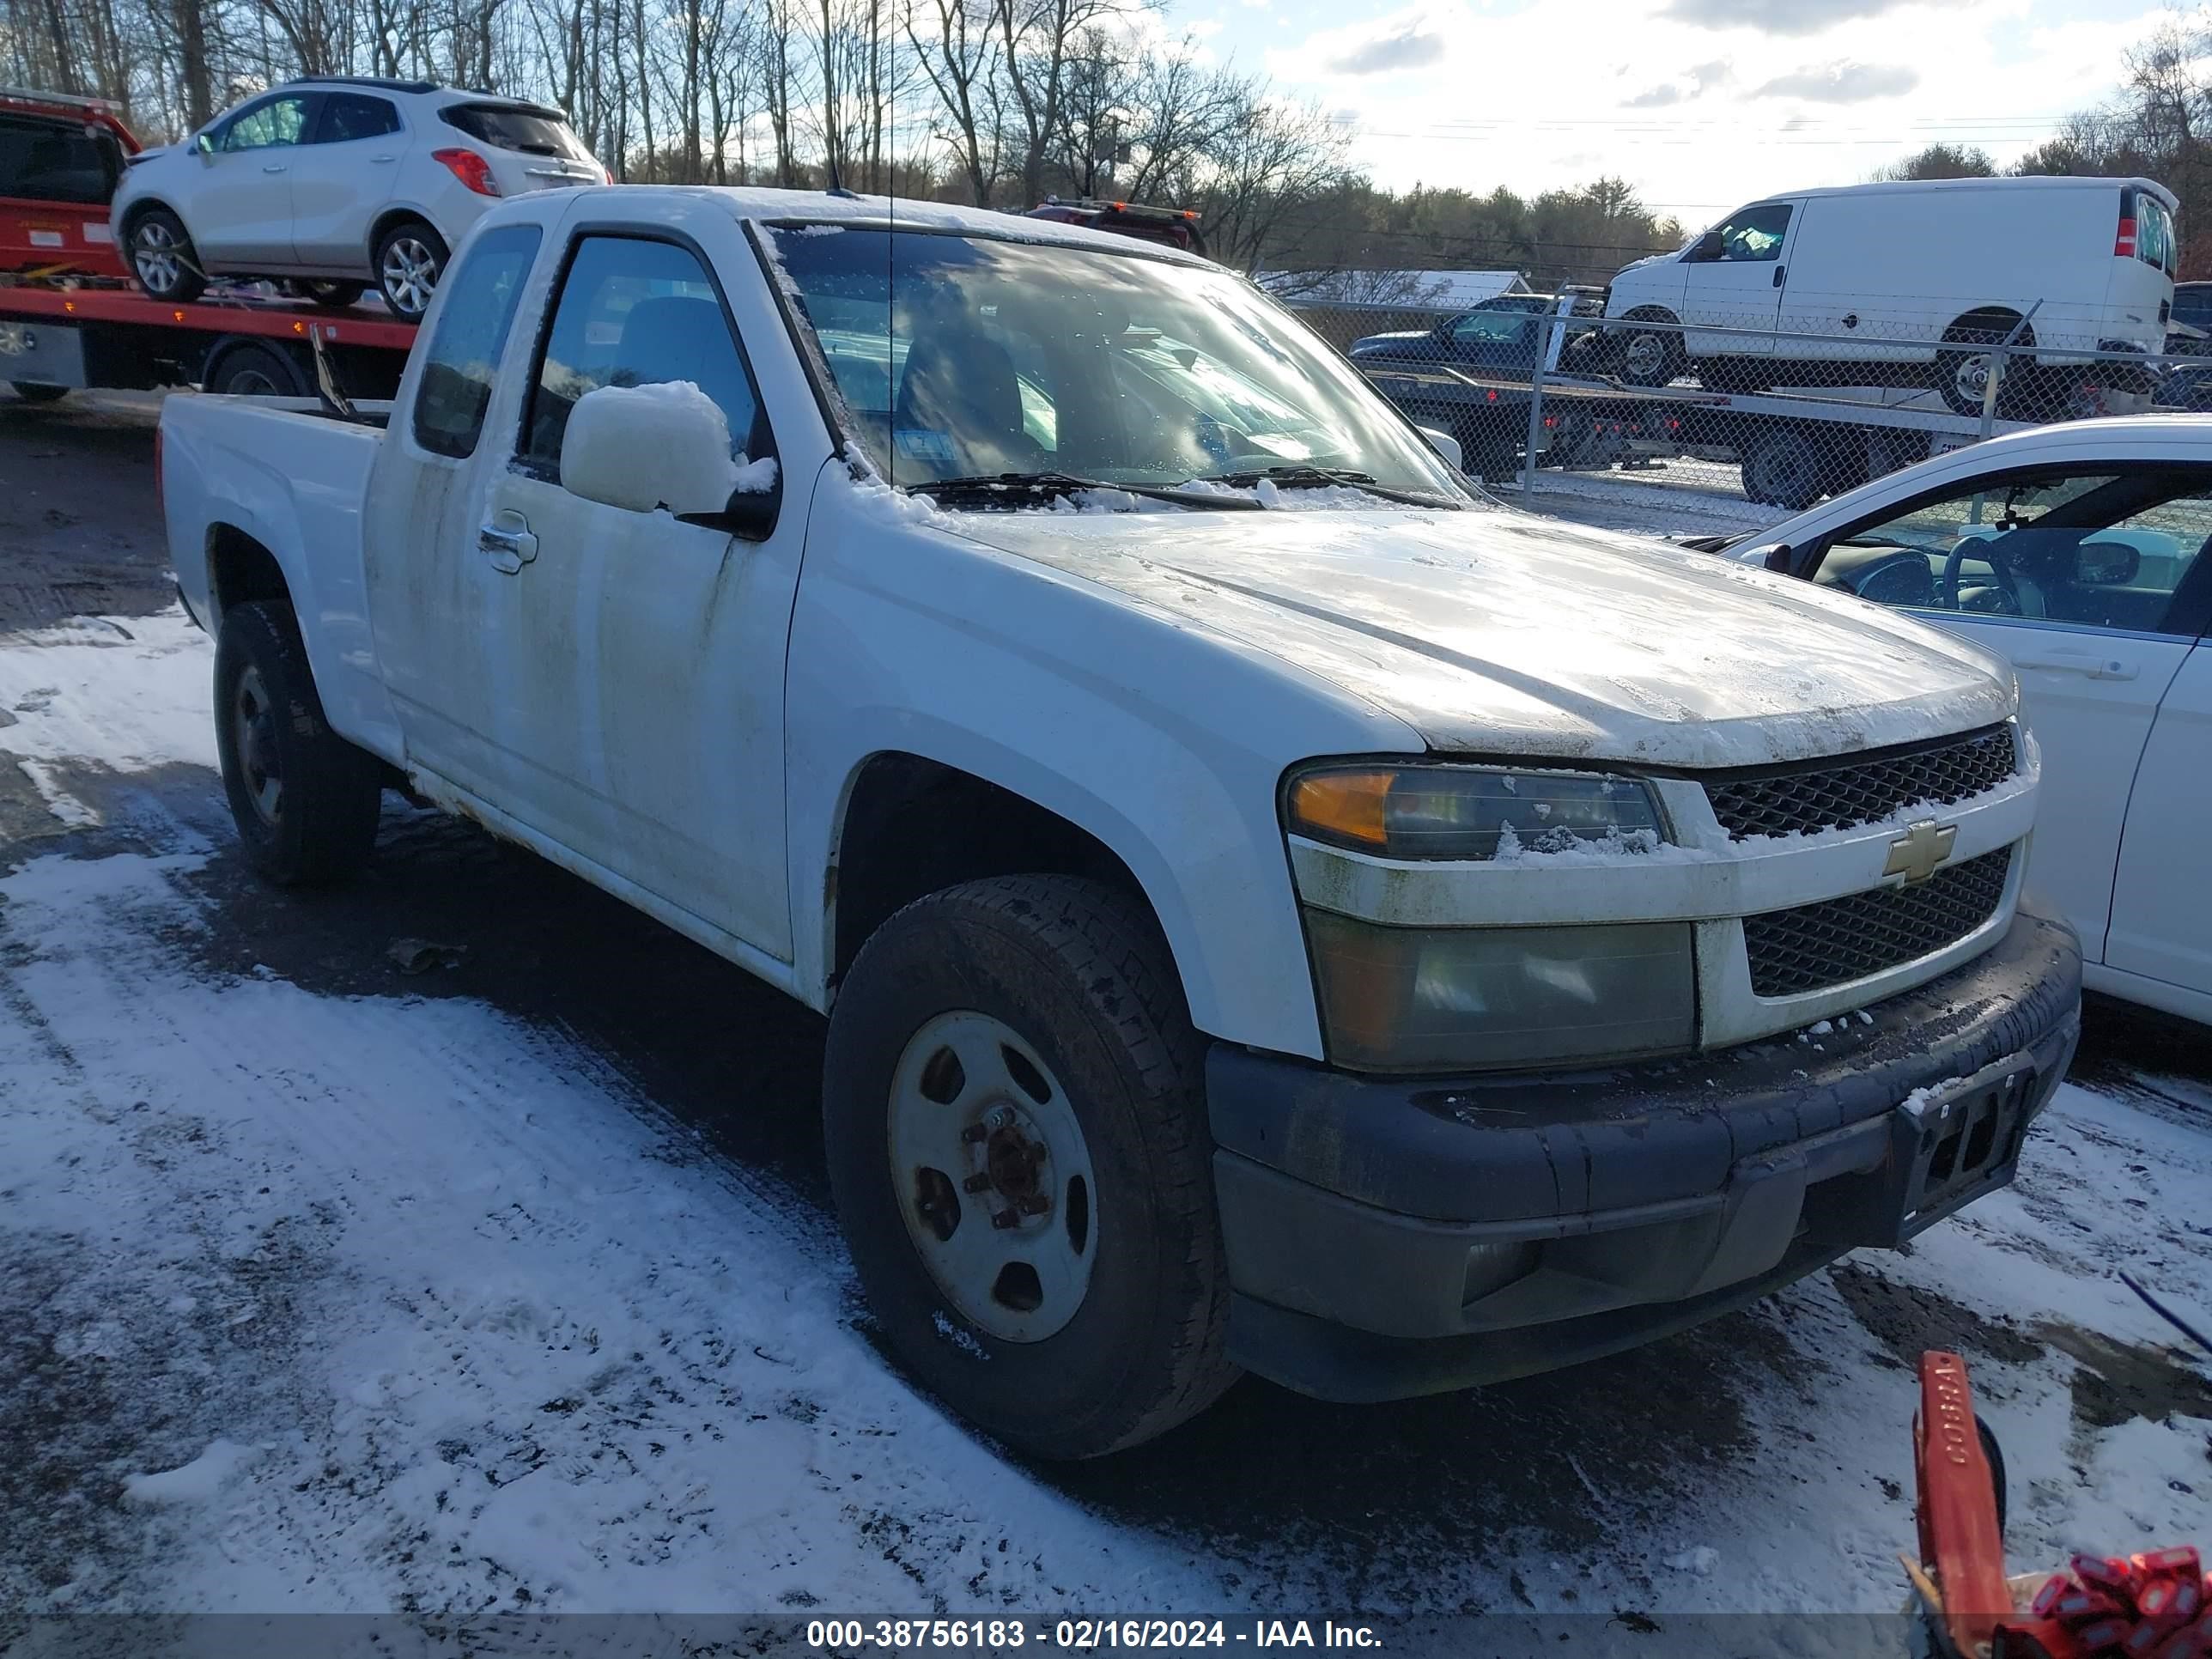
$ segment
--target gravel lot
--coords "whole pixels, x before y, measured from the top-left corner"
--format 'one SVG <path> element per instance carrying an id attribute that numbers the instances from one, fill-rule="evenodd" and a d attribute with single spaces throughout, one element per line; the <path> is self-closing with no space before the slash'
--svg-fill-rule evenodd
<path id="1" fill-rule="evenodd" d="M 948 1611 L 1612 1612 L 1893 1609 L 1911 1540 L 1911 1362 L 1923 1346 L 1960 1347 L 2011 1462 L 2015 1571 L 2072 1549 L 2212 1539 L 2212 1387 L 2112 1274 L 2124 1267 L 2201 1320 L 2212 1304 L 2212 1051 L 2199 1033 L 2095 1006 L 2078 1073 L 2032 1142 L 2020 1182 L 1894 1254 L 1864 1253 L 1744 1313 L 1625 1358 L 1485 1392 L 1368 1410 L 1324 1407 L 1249 1381 L 1209 1416 L 1129 1456 L 1069 1470 L 1012 1462 L 917 1396 L 873 1348 L 827 1207 L 817 1119 L 820 1021 L 550 866 L 395 804 L 375 869 L 343 892 L 283 895 L 255 885 L 234 858 L 204 710 L 210 649 L 171 605 L 151 475 L 152 400 L 93 398 L 36 410 L 0 396 L 0 1649 L 24 1613 L 66 1611 Z M 455 947 L 448 966 L 394 959 L 405 939 Z"/>

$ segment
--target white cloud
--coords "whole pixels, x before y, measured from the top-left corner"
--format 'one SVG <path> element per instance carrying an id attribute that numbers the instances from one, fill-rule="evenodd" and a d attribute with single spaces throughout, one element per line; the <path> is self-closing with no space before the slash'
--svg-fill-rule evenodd
<path id="1" fill-rule="evenodd" d="M 1408 22 L 1394 32 L 1374 35 L 1353 46 L 1331 61 L 1330 68 L 1340 74 L 1358 76 L 1413 68 L 1437 58 L 1445 45 L 1442 35 L 1418 22 Z"/>
<path id="2" fill-rule="evenodd" d="M 1771 79 L 1753 91 L 1753 98 L 1789 98 L 1816 102 L 1843 104 L 1894 98 L 1911 92 L 1920 82 L 1920 74 L 1906 64 L 1869 64 L 1841 61 L 1821 65 L 1808 66 Z"/>

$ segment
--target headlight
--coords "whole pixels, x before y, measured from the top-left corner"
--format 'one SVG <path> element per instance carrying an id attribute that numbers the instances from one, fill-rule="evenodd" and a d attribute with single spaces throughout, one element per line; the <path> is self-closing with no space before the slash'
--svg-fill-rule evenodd
<path id="1" fill-rule="evenodd" d="M 1533 927 L 1437 929 L 1386 927 L 1316 909 L 1306 917 L 1330 1059 L 1338 1065 L 1369 1072 L 1485 1069 L 1630 1058 L 1689 1049 L 1696 1038 L 1692 925 L 1678 922 Z"/>
<path id="2" fill-rule="evenodd" d="M 1521 851 L 1559 852 L 1594 844 L 1648 850 L 1663 839 L 1662 820 L 1650 788 L 1637 780 L 1592 774 L 1421 764 L 1396 767 L 1357 764 L 1325 766 L 1304 772 L 1291 781 L 1287 804 L 1291 832 L 1324 842 L 1398 860 L 1488 860 L 1512 857 Z"/>

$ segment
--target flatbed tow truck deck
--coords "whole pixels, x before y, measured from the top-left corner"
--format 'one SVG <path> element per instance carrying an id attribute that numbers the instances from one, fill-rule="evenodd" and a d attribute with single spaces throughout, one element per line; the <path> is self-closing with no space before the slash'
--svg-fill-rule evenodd
<path id="1" fill-rule="evenodd" d="M 0 283 L 0 378 L 31 397 L 52 398 L 76 389 L 148 390 L 188 384 L 211 392 L 308 396 L 315 390 L 312 351 L 321 344 L 345 391 L 357 398 L 386 398 L 395 390 L 416 328 L 367 307 L 337 310 L 296 300 L 219 291 L 186 305 L 163 301 L 122 283 L 48 283 L 21 279 Z"/>

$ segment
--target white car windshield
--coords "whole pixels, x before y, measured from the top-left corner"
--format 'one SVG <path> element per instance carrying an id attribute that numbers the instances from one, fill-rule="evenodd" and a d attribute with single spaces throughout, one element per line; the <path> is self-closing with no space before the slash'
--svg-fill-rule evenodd
<path id="1" fill-rule="evenodd" d="M 809 225 L 770 230 L 803 329 L 811 331 L 861 447 L 884 478 L 905 488 L 1009 476 L 1132 487 L 1375 489 L 1439 506 L 1465 506 L 1469 499 L 1419 435 L 1348 366 L 1285 314 L 1230 274 L 1149 255 L 961 234 Z"/>

